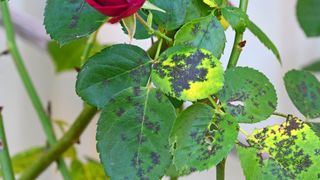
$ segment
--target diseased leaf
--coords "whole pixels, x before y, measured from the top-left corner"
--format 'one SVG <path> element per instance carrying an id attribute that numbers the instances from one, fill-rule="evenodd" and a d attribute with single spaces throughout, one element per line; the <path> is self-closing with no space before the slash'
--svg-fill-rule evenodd
<path id="1" fill-rule="evenodd" d="M 278 60 L 281 65 L 282 63 L 281 58 L 279 52 L 277 48 L 264 32 L 255 24 L 252 21 L 248 20 L 247 28 L 248 26 L 248 28 L 265 46 L 266 47 L 270 50 L 271 50 Z"/>
<path id="2" fill-rule="evenodd" d="M 303 69 L 307 71 L 316 72 L 320 72 L 320 58 L 316 60 L 314 60 L 314 62 L 309 65 L 305 66 Z"/>
<path id="3" fill-rule="evenodd" d="M 204 104 L 194 104 L 181 113 L 174 125 L 171 135 L 170 142 L 172 147 L 173 157 L 173 163 L 177 170 L 184 175 L 196 171 L 202 171 L 210 168 L 218 164 L 223 158 L 227 156 L 235 144 L 238 134 L 238 125 L 232 116 L 226 114 L 223 116 L 215 114 L 213 109 L 209 106 Z"/>
<path id="4" fill-rule="evenodd" d="M 277 102 L 277 97 L 276 92 L 273 86 L 265 75 L 258 71 L 254 69 L 246 67 L 237 67 L 227 70 L 225 73 L 225 84 L 223 88 L 219 93 L 218 96 L 220 100 L 225 111 L 235 117 L 238 122 L 243 123 L 255 123 L 260 121 L 265 120 L 276 110 Z"/>
<path id="5" fill-rule="evenodd" d="M 112 96 L 127 88 L 134 86 L 144 86 L 147 84 L 151 71 L 151 59 L 144 50 L 136 46 L 122 44 L 118 44 L 105 49 L 99 53 L 90 58 L 88 62 L 82 68 L 77 78 L 76 91 L 79 96 L 88 103 L 97 107 L 102 108 Z"/>
<path id="6" fill-rule="evenodd" d="M 180 46 L 174 46 L 166 51 L 159 57 L 159 61 L 154 64 L 153 69 L 152 77 L 154 84 L 167 94 L 181 100 L 186 100 L 193 101 L 206 98 L 211 95 L 217 92 L 222 88 L 223 84 L 223 69 L 219 60 L 214 57 L 210 51 L 204 49 L 200 49 Z"/>
<path id="7" fill-rule="evenodd" d="M 193 47 L 206 49 L 212 52 L 213 55 L 219 59 L 223 53 L 225 47 L 226 39 L 224 29 L 218 20 L 215 16 L 210 15 L 202 18 L 196 19 L 186 24 L 176 33 L 174 45 L 181 45 Z"/>
<path id="8" fill-rule="evenodd" d="M 166 13 L 155 11 L 151 11 L 154 15 L 154 20 L 156 24 L 163 28 L 164 28 L 169 31 L 172 30 L 179 28 L 184 22 L 184 21 L 186 14 L 187 4 L 187 0 L 173 0 L 175 1 L 169 0 L 148 0 L 152 3 L 161 9 L 163 9 Z"/>
<path id="9" fill-rule="evenodd" d="M 298 0 L 297 3 L 296 9 L 298 21 L 303 30 L 308 37 L 313 37 L 320 36 L 320 13 L 319 9 L 320 5 L 320 1 L 318 0 Z"/>
<path id="10" fill-rule="evenodd" d="M 253 172 L 249 172 L 255 169 L 253 168 L 249 168 L 245 166 L 244 170 L 246 175 L 250 174 L 251 179 L 269 179 L 271 175 L 277 179 L 318 179 L 320 176 L 319 165 L 320 167 L 320 140 L 308 125 L 296 117 L 288 116 L 287 121 L 280 125 L 276 125 L 258 130 L 256 130 L 246 139 L 250 146 L 250 152 L 254 148 L 256 153 L 250 154 L 252 155 L 261 156 L 252 158 L 249 163 L 247 155 L 240 154 L 242 159 L 242 164 L 246 164 L 255 163 L 255 167 L 263 173 L 256 173 L 253 177 Z M 263 157 L 267 158 L 267 161 L 262 159 Z M 248 149 L 241 149 L 244 151 Z M 260 161 L 257 161 L 258 157 Z M 261 178 L 266 177 L 268 178 Z"/>
<path id="11" fill-rule="evenodd" d="M 320 84 L 316 77 L 309 72 L 305 71 L 292 70 L 288 72 L 287 72 L 284 78 L 286 89 L 291 100 L 299 111 L 306 117 L 309 118 L 315 118 L 320 117 Z"/>
<path id="12" fill-rule="evenodd" d="M 247 26 L 249 22 L 248 16 L 247 16 L 245 12 L 243 12 L 240 8 L 234 7 L 227 6 L 229 7 L 222 8 L 221 12 L 226 21 L 229 23 L 236 32 L 243 32 L 245 31 Z"/>
<path id="13" fill-rule="evenodd" d="M 55 70 L 59 73 L 64 71 L 73 70 L 76 68 L 80 68 L 81 66 L 81 57 L 85 48 L 87 40 L 87 38 L 81 38 L 83 39 L 76 40 L 61 47 L 57 42 L 53 41 L 52 41 L 48 43 L 48 47 L 49 55 L 50 55 L 55 66 Z M 103 46 L 97 43 L 93 44 L 93 49 L 92 49 L 90 54 L 92 55 L 100 51 L 103 47 Z"/>
<path id="14" fill-rule="evenodd" d="M 98 123 L 97 132 L 97 149 L 100 155 L 101 160 L 105 170 L 112 179 L 158 179 L 164 175 L 171 162 L 171 157 L 169 143 L 169 137 L 174 121 L 176 117 L 174 108 L 168 99 L 159 90 L 144 88 L 130 88 L 123 91 L 109 101 L 104 108 Z"/>
<path id="15" fill-rule="evenodd" d="M 62 45 L 70 41 L 84 37 L 88 36 L 93 32 L 97 30 L 105 21 L 106 17 L 98 12 L 83 0 L 47 0 L 44 17 L 44 24 L 48 34 L 52 37 L 51 38 L 57 41 Z"/>
<path id="16" fill-rule="evenodd" d="M 284 169 L 281 168 L 274 159 L 270 158 L 268 159 L 264 159 L 257 149 L 250 147 L 243 146 L 239 145 L 237 145 L 237 152 L 241 162 L 241 166 L 244 172 L 246 179 L 247 180 L 269 180 L 276 179 L 287 180 L 291 180 L 287 175 Z"/>

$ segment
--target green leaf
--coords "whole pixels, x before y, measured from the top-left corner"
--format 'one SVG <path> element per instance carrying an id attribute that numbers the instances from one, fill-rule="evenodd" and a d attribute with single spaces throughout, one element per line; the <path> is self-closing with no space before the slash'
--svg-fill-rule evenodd
<path id="1" fill-rule="evenodd" d="M 308 71 L 315 72 L 320 72 L 320 59 L 315 60 L 312 64 L 311 62 L 311 64 L 304 67 L 303 69 Z"/>
<path id="2" fill-rule="evenodd" d="M 30 163 L 35 161 L 40 158 L 45 154 L 45 148 L 41 147 L 33 147 L 25 151 L 21 152 L 17 154 L 12 157 L 12 162 L 15 176 L 16 175 L 18 175 L 28 168 L 30 167 Z M 2 177 L 2 174 L 1 175 Z"/>
<path id="3" fill-rule="evenodd" d="M 174 46 L 166 51 L 159 57 L 159 61 L 154 64 L 153 68 L 152 77 L 154 84 L 167 94 L 178 99 L 183 100 L 195 101 L 195 100 L 207 98 L 208 96 L 213 94 L 217 92 L 222 88 L 223 84 L 223 69 L 219 60 L 214 57 L 210 51 L 204 49 L 200 49 L 180 46 Z"/>
<path id="4" fill-rule="evenodd" d="M 290 180 L 286 173 L 279 165 L 275 160 L 270 158 L 268 159 L 263 159 L 261 154 L 257 149 L 240 145 L 237 145 L 237 152 L 241 162 L 241 166 L 244 172 L 246 179 L 247 180 L 270 180 L 275 179 Z"/>
<path id="5" fill-rule="evenodd" d="M 195 19 L 199 19 L 197 18 L 208 16 L 212 10 L 210 7 L 209 7 L 204 3 L 200 0 L 188 0 L 187 3 L 187 7 L 186 14 L 184 22 L 184 24 L 189 22 Z"/>
<path id="6" fill-rule="evenodd" d="M 81 66 L 81 57 L 86 45 L 87 39 L 88 38 L 81 38 L 83 39 L 76 40 L 61 47 L 56 41 L 52 41 L 48 43 L 48 49 L 49 55 L 50 55 L 55 66 L 55 70 L 59 73 L 64 71 L 73 70 L 76 68 L 80 68 Z M 95 43 L 92 50 L 90 54 L 94 54 L 100 51 L 103 47 L 103 46 L 97 43 Z"/>
<path id="7" fill-rule="evenodd" d="M 320 117 L 320 84 L 316 77 L 309 72 L 305 71 L 292 70 L 288 72 L 287 72 L 284 78 L 286 89 L 291 100 L 296 107 L 305 117 L 310 118 L 315 118 Z"/>
<path id="8" fill-rule="evenodd" d="M 83 0 L 68 0 L 70 1 L 62 0 L 47 0 L 44 17 L 45 15 L 44 24 L 46 29 L 51 38 L 57 41 L 62 45 L 70 41 L 84 37 L 88 36 L 93 32 L 97 30 L 105 21 L 106 17 L 98 12 Z"/>
<path id="9" fill-rule="evenodd" d="M 320 122 L 308 122 L 308 124 L 312 129 L 319 138 L 320 136 Z"/>
<path id="10" fill-rule="evenodd" d="M 313 37 L 320 36 L 320 13 L 319 9 L 320 5 L 320 1 L 318 0 L 298 0 L 297 3 L 296 9 L 298 21 L 303 30 L 308 37 Z"/>
<path id="11" fill-rule="evenodd" d="M 100 155 L 100 159 L 106 171 L 111 179 L 158 179 L 164 175 L 167 168 L 171 162 L 171 157 L 169 143 L 169 137 L 174 121 L 176 117 L 174 108 L 168 99 L 159 90 L 144 88 L 130 88 L 123 91 L 113 98 L 104 108 L 98 123 L 96 139 L 97 139 L 97 149 Z"/>
<path id="12" fill-rule="evenodd" d="M 84 180 L 86 179 L 84 166 L 83 165 L 81 161 L 77 159 L 75 159 L 71 162 L 70 173 L 71 171 L 71 176 L 73 180 Z"/>
<path id="13" fill-rule="evenodd" d="M 244 160 L 248 159 L 248 157 L 242 158 L 242 153 L 240 157 L 243 164 L 255 163 L 256 170 L 262 169 L 264 173 L 256 173 L 256 175 L 262 174 L 261 176 L 267 173 L 266 176 L 269 180 L 272 174 L 275 178 L 270 179 L 318 179 L 320 176 L 319 165 L 320 167 L 320 140 L 306 123 L 295 117 L 289 116 L 286 122 L 280 125 L 276 125 L 253 131 L 253 134 L 247 137 L 247 141 L 251 148 L 255 149 L 257 153 L 251 153 L 250 156 L 258 154 L 269 159 L 266 161 L 260 157 L 259 161 L 255 160 L 249 162 Z M 254 177 L 250 171 L 254 170 L 255 168 L 244 168 L 246 176 L 247 174 L 253 177 L 247 179 L 265 179 L 263 178 Z"/>
<path id="14" fill-rule="evenodd" d="M 73 180 L 109 180 L 109 178 L 105 176 L 105 174 L 103 168 L 101 164 L 91 160 L 90 159 L 87 163 L 79 161 L 81 160 L 75 159 L 71 162 L 71 169 L 70 167 L 71 175 Z"/>
<path id="15" fill-rule="evenodd" d="M 203 48 L 208 50 L 212 52 L 215 57 L 220 58 L 223 53 L 225 47 L 226 39 L 224 29 L 216 17 L 210 15 L 206 17 L 202 18 L 196 19 L 186 24 L 176 33 L 174 45 L 183 45 L 198 48 Z"/>
<path id="16" fill-rule="evenodd" d="M 252 21 L 248 20 L 247 28 L 248 26 L 248 28 L 265 46 L 266 47 L 270 50 L 271 50 L 278 60 L 281 65 L 282 63 L 281 58 L 279 52 L 277 48 L 264 32 L 255 24 Z"/>
<path id="17" fill-rule="evenodd" d="M 98 162 L 91 160 L 89 160 L 84 166 L 87 178 L 86 180 L 109 180 L 108 176 L 107 178 L 106 176 L 102 165 Z"/>
<path id="18" fill-rule="evenodd" d="M 127 88 L 134 86 L 144 86 L 147 84 L 151 71 L 151 59 L 144 50 L 136 46 L 122 44 L 118 44 L 105 49 L 98 54 L 90 58 L 88 62 L 82 68 L 78 76 L 76 86 L 76 91 L 79 96 L 88 103 L 101 109 L 109 100 L 114 95 Z"/>
<path id="19" fill-rule="evenodd" d="M 187 4 L 187 0 L 173 0 L 175 1 L 169 0 L 148 0 L 152 3 L 167 12 L 165 13 L 160 12 L 156 11 L 153 11 L 154 16 L 154 20 L 160 27 L 164 28 L 169 31 L 172 30 L 179 28 L 184 22 L 184 21 L 186 14 Z"/>
<path id="20" fill-rule="evenodd" d="M 255 123 L 267 119 L 276 109 L 277 103 L 277 99 L 276 92 L 273 86 L 265 75 L 258 71 L 254 69 L 245 67 L 238 67 L 227 70 L 225 73 L 225 86 L 220 92 L 218 96 L 226 112 L 230 114 L 234 117 L 241 123 Z"/>
<path id="21" fill-rule="evenodd" d="M 183 174 L 189 173 L 195 171 L 202 171 L 210 168 L 218 164 L 223 158 L 227 156 L 235 144 L 238 134 L 238 125 L 232 116 L 226 114 L 225 116 L 215 115 L 213 110 L 210 106 L 203 104 L 194 104 L 181 113 L 174 125 L 170 140 L 174 157 L 173 159 L 173 163 L 179 172 Z"/>
<path id="22" fill-rule="evenodd" d="M 223 16 L 226 20 L 232 27 L 236 32 L 240 32 L 241 33 L 245 31 L 247 26 L 249 22 L 248 16 L 247 16 L 245 12 L 244 12 L 240 9 L 236 7 L 230 7 L 230 6 L 222 9 L 221 12 Z"/>

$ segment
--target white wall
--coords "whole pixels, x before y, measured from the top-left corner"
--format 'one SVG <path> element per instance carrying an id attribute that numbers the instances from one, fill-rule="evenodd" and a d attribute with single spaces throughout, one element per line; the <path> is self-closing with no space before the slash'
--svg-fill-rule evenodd
<path id="1" fill-rule="evenodd" d="M 276 87 L 278 93 L 279 103 L 278 107 L 279 111 L 288 113 L 299 114 L 295 109 L 289 100 L 284 88 L 282 80 L 282 76 L 288 69 L 299 68 L 313 59 L 320 56 L 320 38 L 316 39 L 307 39 L 299 27 L 295 17 L 295 1 L 285 1 L 272 0 L 268 1 L 251 1 L 249 4 L 248 13 L 251 19 L 263 29 L 275 43 L 279 49 L 283 60 L 283 67 L 280 66 L 271 52 L 266 49 L 250 32 L 246 32 L 245 37 L 247 44 L 239 61 L 239 65 L 253 67 L 265 73 Z M 5 107 L 3 114 L 5 119 L 5 124 L 11 153 L 13 154 L 35 145 L 43 145 L 45 140 L 43 132 L 36 115 L 33 109 L 10 57 L 0 57 L 0 105 Z M 53 108 L 53 118 L 62 119 L 72 122 L 81 109 L 82 104 L 79 98 L 75 95 L 74 88 L 76 73 L 66 73 L 56 76 L 54 72 L 53 66 L 46 52 L 31 43 L 24 40 L 18 37 L 18 44 L 32 78 L 44 103 L 52 100 Z M 25 13 L 29 15 L 41 23 L 44 1 L 36 0 L 30 1 L 10 1 L 11 9 Z M 81 145 L 78 147 L 80 155 L 88 155 L 96 157 L 95 144 L 95 120 L 86 131 L 81 138 Z M 99 36 L 100 42 L 128 42 L 127 37 L 122 34 L 118 26 L 106 25 Z M 226 179 L 244 179 L 238 160 L 233 154 L 228 158 Z M 214 168 L 212 170 L 187 177 L 182 179 L 215 179 L 215 172 Z M 225 65 L 230 53 L 234 34 L 229 27 L 227 34 L 228 38 L 228 45 L 222 60 Z M 56 179 L 60 176 L 53 166 L 46 174 L 42 175 L 39 179 Z M 3 30 L 0 28 L 0 51 L 5 49 L 5 39 Z M 141 41 L 133 43 L 141 45 L 147 48 L 149 41 Z M 267 123 L 272 124 L 280 119 L 273 117 Z M 259 127 L 265 126 L 266 122 L 256 124 Z M 243 126 L 250 131 L 253 127 Z"/>

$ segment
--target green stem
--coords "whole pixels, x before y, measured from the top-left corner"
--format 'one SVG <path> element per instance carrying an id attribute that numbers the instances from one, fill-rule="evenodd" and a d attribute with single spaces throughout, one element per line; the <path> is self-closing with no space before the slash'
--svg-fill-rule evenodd
<path id="1" fill-rule="evenodd" d="M 70 128 L 59 141 L 50 148 L 48 152 L 44 155 L 40 159 L 33 163 L 31 165 L 21 176 L 20 178 L 21 180 L 25 180 L 36 179 L 40 173 L 46 169 L 50 164 L 58 158 L 76 142 L 77 142 L 80 136 L 93 118 L 96 113 L 97 113 L 97 109 L 91 106 L 87 105 L 86 105 L 82 112 L 80 114 Z"/>
<path id="2" fill-rule="evenodd" d="M 53 130 L 50 120 L 44 108 L 36 91 L 29 75 L 27 71 L 22 58 L 16 44 L 15 36 L 9 9 L 7 0 L 0 1 L 0 5 L 3 21 L 4 26 L 6 34 L 8 48 L 11 55 L 13 59 L 17 69 L 25 87 L 35 109 L 38 115 L 43 128 L 47 137 L 49 144 L 52 145 L 56 143 L 56 137 Z M 58 163 L 61 172 L 65 179 L 71 179 L 65 163 L 61 158 Z"/>
<path id="3" fill-rule="evenodd" d="M 159 57 L 161 50 L 163 42 L 163 41 L 162 37 L 159 41 L 159 43 L 157 49 L 156 54 L 154 58 L 154 60 L 157 60 Z"/>
<path id="4" fill-rule="evenodd" d="M 155 35 L 159 37 L 164 39 L 171 44 L 173 44 L 173 40 L 169 37 L 157 30 L 155 30 L 150 26 L 148 24 L 140 15 L 136 14 L 137 19 L 150 33 Z"/>
<path id="5" fill-rule="evenodd" d="M 2 173 L 5 180 L 14 180 L 14 174 L 11 161 L 6 138 L 5 130 L 3 122 L 2 113 L 2 107 L 0 107 L 0 143 L 1 141 L 0 148 L 0 161 Z"/>
<path id="6" fill-rule="evenodd" d="M 208 96 L 208 98 L 211 103 L 216 110 L 220 113 L 224 114 L 224 113 L 220 107 L 211 96 Z"/>
<path id="7" fill-rule="evenodd" d="M 178 180 L 178 177 L 170 177 L 170 180 Z"/>
<path id="8" fill-rule="evenodd" d="M 243 33 L 245 32 L 236 32 L 233 46 L 232 50 L 228 64 L 227 68 L 231 68 L 236 66 L 239 58 L 242 51 L 243 46 L 241 44 L 243 40 Z M 245 13 L 247 10 L 248 4 L 248 0 L 240 0 L 240 3 L 239 8 L 241 8 Z"/>
<path id="9" fill-rule="evenodd" d="M 274 112 L 273 115 L 275 115 L 281 117 L 287 118 L 289 116 L 283 113 L 278 112 Z"/>
<path id="10" fill-rule="evenodd" d="M 226 159 L 223 159 L 216 167 L 216 180 L 224 180 L 225 178 L 225 169 Z"/>
<path id="11" fill-rule="evenodd" d="M 90 36 L 87 41 L 85 48 L 82 55 L 81 56 L 81 66 L 83 66 L 88 59 L 91 51 L 95 43 L 97 37 L 98 31 L 98 30 L 96 31 L 90 35 Z"/>

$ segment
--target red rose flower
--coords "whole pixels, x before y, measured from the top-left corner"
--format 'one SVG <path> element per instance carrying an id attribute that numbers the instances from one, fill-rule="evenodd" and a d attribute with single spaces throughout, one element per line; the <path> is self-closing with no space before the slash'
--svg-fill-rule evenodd
<path id="1" fill-rule="evenodd" d="M 114 23 L 118 22 L 123 18 L 128 17 L 137 12 L 143 5 L 145 1 L 146 0 L 86 0 L 87 3 L 97 10 L 103 14 L 107 16 L 112 17 L 109 21 L 110 23 Z"/>

